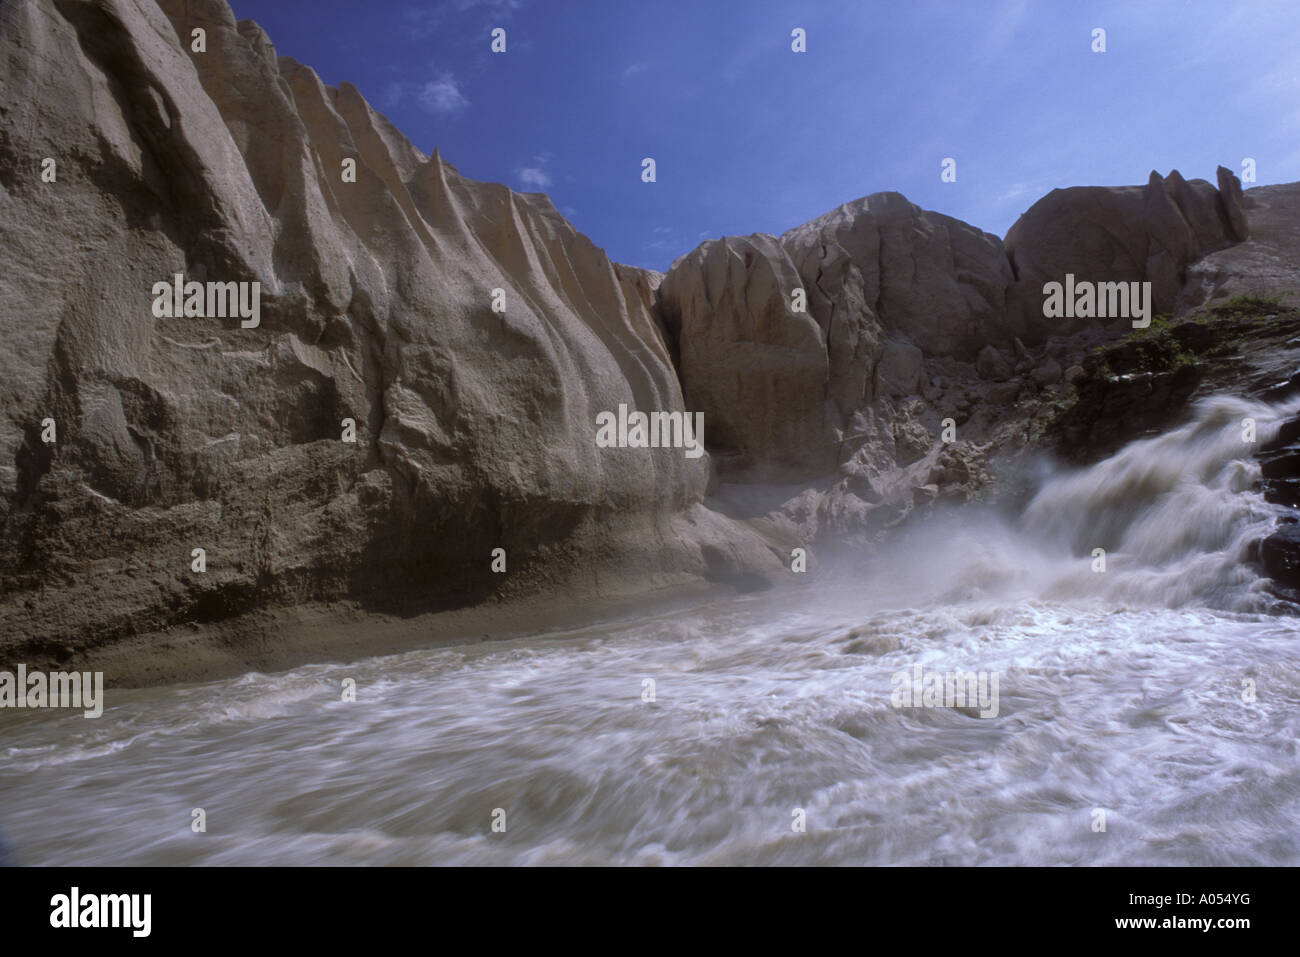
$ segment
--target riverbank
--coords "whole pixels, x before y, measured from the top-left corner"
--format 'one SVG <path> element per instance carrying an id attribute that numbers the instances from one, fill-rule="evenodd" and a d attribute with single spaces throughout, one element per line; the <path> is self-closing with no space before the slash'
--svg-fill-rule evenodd
<path id="1" fill-rule="evenodd" d="M 603 598 L 564 593 L 481 604 L 464 608 L 403 615 L 370 611 L 355 602 L 312 602 L 296 606 L 263 609 L 218 622 L 181 625 L 124 638 L 59 659 L 39 656 L 25 662 L 29 669 L 103 672 L 107 688 L 145 687 L 231 678 L 251 672 L 276 672 L 310 664 L 336 664 L 415 650 L 510 640 L 605 624 L 613 627 L 626 620 L 682 611 L 737 596 L 739 590 L 733 585 L 684 580 L 650 592 Z"/>

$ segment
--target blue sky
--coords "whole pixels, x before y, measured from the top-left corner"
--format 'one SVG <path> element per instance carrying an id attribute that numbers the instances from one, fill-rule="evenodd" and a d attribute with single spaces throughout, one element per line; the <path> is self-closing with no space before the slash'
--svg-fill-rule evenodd
<path id="1" fill-rule="evenodd" d="M 1107 2 L 1039 0 L 825 0 L 448 0 L 444 2 L 311 0 L 232 0 L 235 15 L 260 22 L 280 52 L 315 68 L 327 84 L 351 83 L 426 153 L 435 147 L 466 176 L 548 194 L 562 212 L 616 261 L 662 270 L 707 237 L 787 230 L 849 200 L 880 190 L 897 190 L 922 207 L 952 215 L 1001 236 L 1029 205 L 1055 186 L 1141 184 L 1153 168 L 1212 180 L 1219 163 L 1241 173 L 1243 158 L 1256 160 L 1257 185 L 1300 180 L 1300 1 L 1155 0 Z M 656 158 L 657 183 L 641 182 L 641 159 Z M 506 29 L 506 53 L 489 51 L 493 27 Z M 791 30 L 806 30 L 807 53 L 791 52 Z M 956 159 L 956 182 L 940 182 L 941 162 Z M 1092 53 L 1092 30 L 1106 29 L 1106 53 Z"/>

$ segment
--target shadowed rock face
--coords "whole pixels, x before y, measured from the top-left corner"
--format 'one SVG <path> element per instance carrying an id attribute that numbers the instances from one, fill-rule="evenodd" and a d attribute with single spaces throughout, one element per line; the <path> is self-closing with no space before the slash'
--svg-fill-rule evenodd
<path id="1" fill-rule="evenodd" d="M 1181 298 L 1187 281 L 1187 267 L 1207 254 L 1248 239 L 1240 182 L 1228 169 L 1218 167 L 1219 189 L 1202 179 L 1185 180 L 1176 170 L 1163 178 L 1153 171 L 1145 187 L 1077 187 L 1053 190 L 1022 215 L 1008 232 L 1004 243 L 1018 280 L 1008 292 L 1011 311 L 1020 315 L 1028 330 L 1034 316 L 1041 316 L 1043 283 L 1063 280 L 1067 273 L 1088 282 L 1152 282 L 1153 312 L 1172 312 L 1187 302 Z"/>
<path id="2" fill-rule="evenodd" d="M 1014 422 L 1022 381 L 981 382 L 980 367 L 1051 388 L 1071 356 L 1030 355 L 1019 339 L 1036 345 L 1062 329 L 1041 315 L 1041 281 L 1071 270 L 1082 277 L 1153 279 L 1160 301 L 1177 295 L 1183 269 L 1194 259 L 1245 236 L 1240 187 L 1225 170 L 1218 189 L 1175 173 L 1144 188 L 1055 192 L 1027 212 L 1006 241 L 883 192 L 836 209 L 783 235 L 710 240 L 675 263 L 666 276 L 613 263 L 540 196 L 466 179 L 416 148 L 351 87 L 327 88 L 309 68 L 277 55 L 266 35 L 219 0 L 34 0 L 0 5 L 0 628 L 5 657 L 58 656 L 181 621 L 210 621 L 276 603 L 348 598 L 422 608 L 566 588 L 576 597 L 636 593 L 696 580 L 755 584 L 784 572 L 792 546 L 824 533 L 880 528 L 912 508 L 914 487 L 928 500 L 947 495 L 946 482 L 974 482 L 978 466 L 934 439 L 944 416 L 955 415 L 968 439 L 992 441 L 994 421 Z M 689 459 L 681 449 L 598 449 L 595 416 L 626 404 L 631 410 L 704 412 L 707 456 Z M 186 281 L 259 282 L 260 325 L 243 329 L 238 318 L 155 318 L 153 285 L 181 273 Z M 774 505 L 705 498 L 712 475 L 808 483 Z M 41 158 L 57 160 L 57 182 L 40 181 Z M 508 575 L 489 570 L 492 549 L 504 548 Z M 207 572 L 191 571 L 191 549 L 206 549 Z M 190 52 L 191 30 L 206 30 L 206 52 Z M 356 421 L 356 443 L 342 442 L 343 419 Z M 42 441 L 43 420 L 54 419 L 58 441 Z M 344 162 L 355 160 L 356 180 L 345 182 Z"/>

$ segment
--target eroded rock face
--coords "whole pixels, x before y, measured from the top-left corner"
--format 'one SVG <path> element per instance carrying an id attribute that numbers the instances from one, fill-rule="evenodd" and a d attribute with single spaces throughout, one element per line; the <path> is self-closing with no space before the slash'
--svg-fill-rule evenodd
<path id="1" fill-rule="evenodd" d="M 704 412 L 710 449 L 725 465 L 767 478 L 823 473 L 837 463 L 836 435 L 825 398 L 830 376 L 825 330 L 808 311 L 795 312 L 794 292 L 802 288 L 802 280 L 780 243 L 769 235 L 710 240 L 674 264 L 660 288 L 666 324 L 676 336 L 682 381 L 691 409 Z"/>
<path id="2" fill-rule="evenodd" d="M 885 191 L 848 203 L 784 234 L 780 239 L 810 290 L 814 315 L 829 326 L 839 322 L 849 326 L 871 324 L 908 341 L 930 355 L 968 354 L 994 337 L 1003 338 L 1004 291 L 1012 277 L 999 239 L 949 216 L 923 210 L 896 193 Z"/>
<path id="3" fill-rule="evenodd" d="M 1242 199 L 1243 218 L 1248 221 L 1249 238 L 1245 241 L 1207 255 L 1188 268 L 1187 301 L 1193 304 L 1241 295 L 1270 296 L 1281 295 L 1284 302 L 1293 305 L 1300 303 L 1300 223 L 1300 183 L 1255 187 L 1245 192 Z M 1221 184 L 1221 192 L 1240 192 L 1240 185 L 1235 176 L 1228 175 L 1226 188 Z"/>
<path id="4" fill-rule="evenodd" d="M 656 276 L 613 264 L 543 197 L 467 180 L 438 157 L 421 154 L 350 86 L 329 88 L 310 69 L 277 55 L 264 33 L 218 0 L 52 2 L 7 5 L 0 40 L 0 170 L 0 244 L 7 252 L 0 307 L 6 346 L 1 352 L 0 481 L 4 486 L 1 628 L 34 648 L 97 641 L 178 621 L 222 617 L 271 601 L 382 595 L 435 604 L 474 601 L 512 582 L 555 583 L 588 573 L 590 554 L 635 556 L 640 587 L 681 575 L 708 577 L 723 553 L 752 568 L 775 562 L 755 536 L 721 518 L 699 517 L 710 462 L 675 449 L 603 449 L 594 442 L 596 415 L 624 404 L 644 411 L 684 409 L 678 378 L 652 307 Z M 260 325 L 245 329 L 237 318 L 155 318 L 151 288 L 177 274 L 186 279 L 261 283 Z M 494 548 L 505 548 L 510 575 L 489 572 Z M 207 30 L 207 52 L 190 53 L 189 37 L 197 26 Z M 57 160 L 57 182 L 40 182 L 41 157 Z M 205 548 L 207 572 L 191 571 L 193 548 Z M 612 558 L 604 564 L 605 588 L 619 589 Z M 41 422 L 55 420 L 57 442 L 42 442 Z M 341 441 L 345 418 L 356 421 L 356 444 Z M 356 160 L 356 182 L 343 180 L 344 160 Z M 493 311 L 493 289 L 504 297 L 505 312 Z"/>
<path id="5" fill-rule="evenodd" d="M 1200 276 L 1189 282 L 1188 267 L 1210 253 L 1238 243 L 1248 235 L 1242 195 L 1237 177 L 1220 167 L 1218 189 L 1205 181 L 1153 174 L 1145 187 L 1058 189 L 1030 208 L 1002 241 L 957 220 L 918 208 L 896 193 L 880 193 L 849 203 L 783 235 L 710 241 L 673 264 L 661 286 L 661 309 L 679 357 L 685 400 L 702 406 L 719 425 L 717 465 L 724 475 L 742 481 L 805 480 L 855 456 L 867 456 L 872 471 L 908 465 L 886 436 L 933 426 L 950 413 L 965 422 L 968 405 L 959 393 L 924 387 L 944 359 L 971 364 L 987 386 L 974 386 L 992 405 L 1005 406 L 1021 393 L 1021 379 L 1033 390 L 1054 387 L 1065 368 L 1055 356 L 1030 356 L 1026 342 L 1041 350 L 1052 338 L 1107 324 L 1105 320 L 1044 317 L 1044 283 L 1074 279 L 1093 283 L 1150 282 L 1153 312 L 1171 311 L 1184 301 L 1199 301 Z M 920 392 L 932 404 L 919 407 L 895 401 Z M 794 307 L 796 294 L 806 297 L 806 312 Z"/>
<path id="6" fill-rule="evenodd" d="M 182 622 L 220 619 L 271 604 L 340 599 L 434 607 L 547 590 L 583 596 L 637 593 L 697 580 L 747 587 L 786 573 L 791 548 L 831 536 L 876 535 L 903 520 L 916 502 L 947 501 L 983 482 L 982 455 L 1025 434 L 1024 397 L 1052 387 L 1082 355 L 1042 313 L 1041 282 L 1065 271 L 1107 280 L 1151 279 L 1159 304 L 1176 295 L 1187 263 L 1246 235 L 1240 184 L 1222 169 L 1218 188 L 1173 174 L 1142 187 L 1051 194 L 1001 240 L 888 192 L 851 202 L 785 234 L 711 240 L 677 261 L 666 275 L 614 264 L 542 197 L 464 178 L 437 154 L 425 156 L 347 84 L 332 89 L 218 0 L 39 0 L 0 7 L 0 242 L 7 260 L 0 286 L 0 488 L 0 648 L 8 658 L 73 656 L 89 645 Z M 703 412 L 706 455 L 694 459 L 679 448 L 599 448 L 596 416 L 618 410 Z M 260 319 L 155 315 L 153 287 L 174 278 L 259 285 Z M 57 181 L 41 182 L 41 158 L 56 159 Z M 190 52 L 191 30 L 206 30 L 206 53 Z M 505 549 L 508 574 L 490 571 L 496 548 Z M 937 437 L 955 422 L 962 440 L 951 446 Z M 735 481 L 791 483 L 770 493 Z"/>
<path id="7" fill-rule="evenodd" d="M 752 480 L 797 479 L 824 473 L 852 454 L 864 432 L 863 411 L 878 402 L 920 391 L 924 355 L 971 355 L 990 338 L 1014 333 L 1005 323 L 1004 292 L 1013 277 L 999 240 L 955 219 L 919 209 L 897 193 L 881 193 L 844 205 L 777 238 L 763 235 L 709 241 L 674 263 L 661 286 L 661 309 L 678 348 L 685 399 L 712 416 L 719 469 Z"/>
<path id="8" fill-rule="evenodd" d="M 1022 215 L 1007 233 L 1005 246 L 1016 273 L 1016 283 L 1007 291 L 1009 312 L 1018 317 L 1031 336 L 1041 337 L 1050 327 L 1033 319 L 1042 315 L 1044 283 L 1065 281 L 1067 273 L 1085 282 L 1152 282 L 1153 313 L 1176 311 L 1187 280 L 1187 267 L 1206 255 L 1247 239 L 1247 229 L 1240 183 L 1231 172 L 1219 166 L 1219 189 L 1202 179 L 1185 180 L 1177 170 L 1163 178 L 1153 170 L 1145 187 L 1077 187 L 1053 190 Z M 1056 320 L 1055 332 L 1066 331 L 1096 319 Z"/>

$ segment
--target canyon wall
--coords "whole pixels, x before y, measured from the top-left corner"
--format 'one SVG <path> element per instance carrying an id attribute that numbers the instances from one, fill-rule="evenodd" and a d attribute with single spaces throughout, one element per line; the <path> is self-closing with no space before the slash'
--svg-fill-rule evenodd
<path id="1" fill-rule="evenodd" d="M 665 276 L 613 263 L 544 197 L 464 178 L 436 153 L 425 156 L 347 84 L 333 89 L 218 0 L 36 0 L 0 5 L 0 238 L 7 262 L 0 280 L 0 489 L 0 631 L 6 660 L 66 659 L 114 639 L 301 601 L 353 600 L 371 608 L 434 609 L 558 591 L 580 598 L 667 590 L 693 581 L 752 586 L 788 573 L 791 547 L 830 533 L 875 532 L 917 504 L 980 482 L 980 457 L 1025 424 L 1016 398 L 1059 386 L 1068 357 L 1052 342 L 1072 329 L 1042 318 L 1041 282 L 1069 270 L 1085 278 L 1152 280 L 1162 309 L 1208 295 L 1203 275 L 1188 283 L 1189 265 L 1247 237 L 1240 184 L 1221 168 L 1218 187 L 1174 174 L 1143 187 L 1055 191 L 1030 209 L 1003 240 L 886 192 L 849 203 L 783 235 L 713 239 L 679 259 Z M 692 459 L 679 448 L 601 448 L 595 440 L 597 415 L 619 409 L 704 412 L 706 455 Z M 259 318 L 156 315 L 154 286 L 181 281 L 259 284 Z M 782 483 L 788 490 L 763 507 L 740 501 L 756 483 Z M 952 415 L 964 430 L 964 450 L 938 443 L 941 420 Z M 206 31 L 206 50 L 191 51 L 192 30 Z"/>

